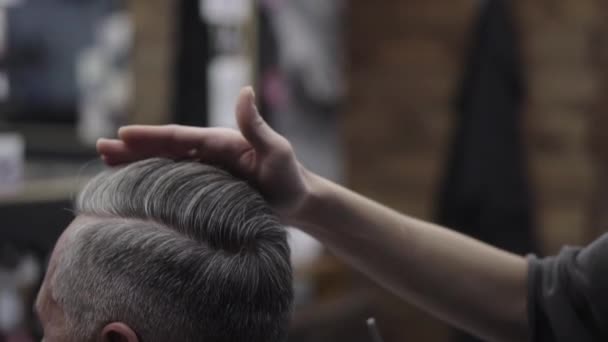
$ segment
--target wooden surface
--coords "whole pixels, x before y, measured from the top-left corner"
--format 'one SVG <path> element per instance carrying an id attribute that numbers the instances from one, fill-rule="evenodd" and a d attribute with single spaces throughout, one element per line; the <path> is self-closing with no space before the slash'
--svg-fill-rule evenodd
<path id="1" fill-rule="evenodd" d="M 134 21 L 135 31 L 135 41 L 132 66 L 134 74 L 135 91 L 134 91 L 132 123 L 145 124 L 160 124 L 169 122 L 170 113 L 171 90 L 174 84 L 173 71 L 175 32 L 177 26 L 174 22 L 175 18 L 176 2 L 171 0 L 130 0 L 129 9 Z"/>

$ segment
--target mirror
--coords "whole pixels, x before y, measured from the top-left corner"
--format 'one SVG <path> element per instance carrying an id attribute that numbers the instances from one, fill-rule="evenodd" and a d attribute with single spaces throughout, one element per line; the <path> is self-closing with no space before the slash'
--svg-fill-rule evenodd
<path id="1" fill-rule="evenodd" d="M 129 58 L 132 41 L 132 25 L 122 0 L 47 0 L 43 1 L 13 0 L 0 2 L 0 132 L 10 131 L 23 135 L 28 156 L 41 157 L 92 157 L 94 143 L 99 136 L 111 136 L 119 125 L 127 121 L 131 89 L 131 78 L 129 68 Z"/>

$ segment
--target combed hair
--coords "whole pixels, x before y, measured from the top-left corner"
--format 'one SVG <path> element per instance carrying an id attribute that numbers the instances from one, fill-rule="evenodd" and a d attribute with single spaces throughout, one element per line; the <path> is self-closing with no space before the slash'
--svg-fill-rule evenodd
<path id="1" fill-rule="evenodd" d="M 293 299 L 291 264 L 285 229 L 261 195 L 245 182 L 218 168 L 193 162 L 176 162 L 164 159 L 149 159 L 118 169 L 102 173 L 86 185 L 76 201 L 77 215 L 94 218 L 83 221 L 69 238 L 69 245 L 62 254 L 52 281 L 54 296 L 65 311 L 73 341 L 92 341 L 106 324 L 116 321 L 124 322 L 133 328 L 143 342 L 193 341 L 214 342 L 272 342 L 285 340 Z"/>

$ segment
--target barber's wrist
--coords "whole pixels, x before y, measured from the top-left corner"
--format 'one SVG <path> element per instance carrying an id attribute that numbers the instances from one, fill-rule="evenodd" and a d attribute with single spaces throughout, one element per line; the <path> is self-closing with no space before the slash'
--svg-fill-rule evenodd
<path id="1" fill-rule="evenodd" d="M 302 192 L 299 196 L 298 205 L 284 218 L 287 224 L 301 229 L 310 233 L 314 233 L 310 230 L 316 230 L 322 215 L 322 211 L 324 194 L 327 190 L 327 185 L 328 181 L 322 177 L 302 167 L 301 172 L 304 185 Z"/>

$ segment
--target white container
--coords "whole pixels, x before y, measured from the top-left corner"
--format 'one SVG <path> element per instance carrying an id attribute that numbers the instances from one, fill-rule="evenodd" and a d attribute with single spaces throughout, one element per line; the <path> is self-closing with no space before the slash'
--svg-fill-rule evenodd
<path id="1" fill-rule="evenodd" d="M 241 25 L 246 22 L 253 12 L 253 8 L 254 2 L 251 0 L 199 0 L 199 7 L 201 18 L 206 22 L 210 24 L 231 26 L 236 25 Z"/>
<path id="2" fill-rule="evenodd" d="M 22 187 L 24 178 L 25 162 L 25 143 L 23 138 L 21 135 L 14 133 L 0 133 L 0 195 L 4 194 L 17 192 Z"/>
<path id="3" fill-rule="evenodd" d="M 238 56 L 220 56 L 215 58 L 209 63 L 208 70 L 208 77 L 209 91 L 208 95 L 209 105 L 209 116 L 208 118 L 210 126 L 221 127 L 236 128 L 237 124 L 235 118 L 235 104 L 241 89 L 252 82 L 252 67 L 250 62 L 246 57 Z"/>

